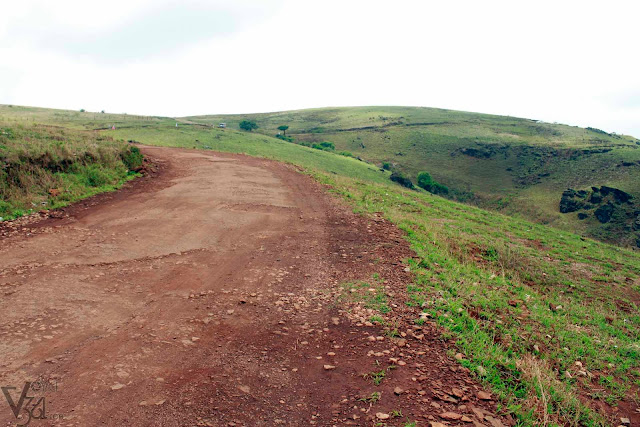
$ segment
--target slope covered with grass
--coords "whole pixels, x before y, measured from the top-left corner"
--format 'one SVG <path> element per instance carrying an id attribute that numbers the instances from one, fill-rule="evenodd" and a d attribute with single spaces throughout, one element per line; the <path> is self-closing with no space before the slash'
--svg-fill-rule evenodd
<path id="1" fill-rule="evenodd" d="M 263 135 L 193 126 L 188 128 L 124 129 L 115 134 L 152 144 L 228 151 L 272 158 L 302 166 L 358 210 L 366 213 L 381 212 L 404 230 L 417 256 L 409 262 L 417 278 L 407 285 L 410 298 L 405 303 L 414 308 L 416 323 L 435 321 L 446 329 L 466 356 L 462 362 L 501 397 L 504 411 L 512 413 L 525 425 L 537 425 L 546 419 L 560 424 L 609 425 L 611 409 L 604 411 L 600 405 L 612 408 L 623 402 L 632 402 L 640 382 L 640 317 L 637 312 L 640 299 L 640 254 L 533 223 L 493 213 L 421 192 L 406 190 L 389 182 L 387 173 L 350 158 L 284 142 Z M 378 312 L 371 320 L 393 331 L 392 312 Z"/>
<path id="2" fill-rule="evenodd" d="M 577 235 L 465 205 L 420 191 L 410 191 L 389 182 L 388 175 L 365 163 L 339 155 L 284 142 L 259 134 L 191 126 L 178 130 L 171 128 L 122 129 L 114 134 L 150 144 L 228 151 L 272 158 L 301 166 L 358 210 L 365 213 L 381 212 L 405 231 L 417 256 L 409 261 L 416 280 L 406 285 L 410 297 L 405 303 L 414 308 L 416 323 L 434 321 L 446 328 L 466 357 L 461 361 L 501 397 L 504 411 L 512 413 L 525 425 L 538 425 L 545 420 L 561 424 L 609 425 L 613 408 L 623 402 L 633 402 L 640 382 L 640 314 L 640 253 L 583 238 Z M 392 310 L 376 313 L 371 320 L 394 330 Z"/>
<path id="3" fill-rule="evenodd" d="M 266 135 L 181 123 L 178 128 L 167 122 L 154 124 L 134 123 L 116 130 L 102 131 L 102 135 L 150 144 L 242 153 L 284 161 L 300 166 L 358 211 L 364 213 L 380 213 L 404 230 L 416 256 L 407 261 L 416 278 L 406 285 L 408 297 L 404 303 L 413 310 L 416 324 L 434 322 L 442 326 L 446 336 L 455 338 L 460 352 L 465 354 L 460 363 L 471 371 L 500 397 L 503 411 L 513 414 L 522 425 L 617 425 L 616 406 L 625 411 L 638 407 L 640 382 L 640 253 L 525 220 L 499 214 L 432 195 L 423 191 L 410 191 L 392 183 L 388 172 L 349 157 L 285 142 Z M 387 305 L 369 319 L 394 333 L 394 308 Z"/>
<path id="4" fill-rule="evenodd" d="M 587 129 L 518 118 L 427 108 L 393 107 L 354 107 L 317 109 L 261 114 L 189 117 L 193 121 L 215 125 L 222 121 L 234 129 L 242 119 L 254 120 L 261 127 L 256 131 L 271 135 L 277 134 L 279 125 L 288 125 L 287 135 L 298 143 L 332 142 L 338 151 L 347 151 L 379 165 L 387 163 L 394 169 L 406 174 L 415 184 L 420 171 L 429 172 L 436 181 L 449 187 L 449 197 L 483 207 L 627 246 L 635 246 L 640 234 L 632 226 L 640 211 L 640 140 L 634 137 L 611 134 L 595 129 Z M 628 210 L 624 205 L 616 219 L 602 223 L 595 214 L 598 205 L 580 212 L 560 213 L 559 206 L 563 191 L 568 188 L 583 190 L 604 185 L 619 189 L 632 195 L 635 200 Z"/>
<path id="5" fill-rule="evenodd" d="M 9 219 L 34 211 L 59 207 L 82 198 L 106 191 L 113 190 L 134 175 L 133 171 L 142 165 L 142 156 L 136 148 L 97 133 L 76 131 L 29 123 L 25 124 L 4 123 L 0 120 L 0 218 Z"/>

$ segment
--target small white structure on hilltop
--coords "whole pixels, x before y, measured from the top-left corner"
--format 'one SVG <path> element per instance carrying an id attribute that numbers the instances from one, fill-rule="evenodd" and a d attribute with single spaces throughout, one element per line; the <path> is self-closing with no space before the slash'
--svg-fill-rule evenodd
<path id="1" fill-rule="evenodd" d="M 219 123 L 218 127 L 221 128 L 226 128 L 226 123 Z"/>

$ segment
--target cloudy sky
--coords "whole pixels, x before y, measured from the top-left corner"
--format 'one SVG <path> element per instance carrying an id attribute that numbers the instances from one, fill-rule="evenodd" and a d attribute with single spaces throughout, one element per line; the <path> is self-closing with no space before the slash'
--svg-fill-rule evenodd
<path id="1" fill-rule="evenodd" d="M 581 1 L 553 0 L 522 1 L 336 0 L 182 0 L 111 0 L 107 3 L 82 0 L 23 0 L 4 2 L 0 16 L 0 103 L 123 113 L 177 116 L 214 113 L 244 113 L 328 106 L 371 105 L 429 106 L 525 117 L 598 128 L 640 137 L 640 9 L 637 0 Z"/>

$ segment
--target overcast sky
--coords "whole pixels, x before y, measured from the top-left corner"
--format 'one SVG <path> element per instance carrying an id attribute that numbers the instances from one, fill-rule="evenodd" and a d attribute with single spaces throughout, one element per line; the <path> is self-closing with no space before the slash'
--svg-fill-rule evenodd
<path id="1" fill-rule="evenodd" d="M 377 105 L 427 106 L 508 115 L 593 127 L 640 137 L 640 6 L 638 1 L 495 1 L 257 0 L 196 1 L 134 0 L 111 0 L 105 3 L 85 0 L 24 0 L 3 2 L 0 15 L 0 103 L 121 113 L 177 116 L 218 113 L 245 113 L 328 106 Z"/>

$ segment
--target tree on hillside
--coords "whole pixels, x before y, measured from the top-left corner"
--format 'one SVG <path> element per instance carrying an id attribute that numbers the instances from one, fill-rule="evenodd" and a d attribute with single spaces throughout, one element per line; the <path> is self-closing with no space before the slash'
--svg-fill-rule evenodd
<path id="1" fill-rule="evenodd" d="M 448 194 L 449 192 L 448 187 L 435 181 L 428 172 L 419 172 L 417 179 L 418 186 L 433 194 Z"/>
<path id="2" fill-rule="evenodd" d="M 246 120 L 242 120 L 239 124 L 239 128 L 243 130 L 251 132 L 253 130 L 258 128 L 258 126 L 255 121 Z"/>
<path id="3" fill-rule="evenodd" d="M 286 130 L 290 127 L 287 125 L 282 125 L 277 128 L 277 129 L 283 131 L 284 135 L 285 137 L 286 135 Z"/>
<path id="4" fill-rule="evenodd" d="M 418 175 L 417 180 L 418 186 L 428 191 L 428 190 L 434 182 L 432 177 L 431 176 L 428 172 L 420 172 Z"/>

